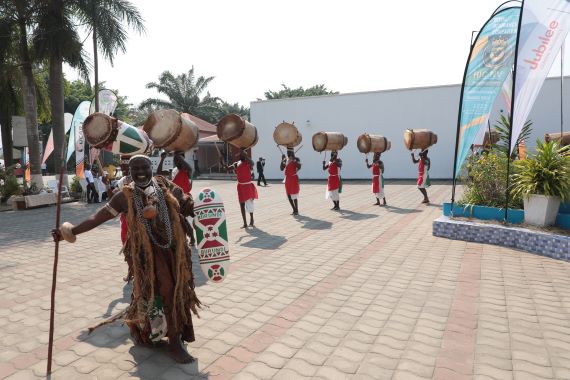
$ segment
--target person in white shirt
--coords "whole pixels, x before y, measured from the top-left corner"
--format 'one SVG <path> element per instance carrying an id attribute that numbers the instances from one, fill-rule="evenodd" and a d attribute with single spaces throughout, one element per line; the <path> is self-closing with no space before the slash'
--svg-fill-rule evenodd
<path id="1" fill-rule="evenodd" d="M 95 183 L 90 164 L 86 163 L 84 173 L 85 179 L 87 183 L 86 187 L 87 195 L 87 199 L 88 203 L 99 203 L 99 195 L 95 186 Z"/>

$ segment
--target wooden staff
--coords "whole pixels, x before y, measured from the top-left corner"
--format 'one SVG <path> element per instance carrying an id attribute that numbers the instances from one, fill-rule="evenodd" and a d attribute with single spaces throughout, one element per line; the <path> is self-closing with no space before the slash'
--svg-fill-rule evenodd
<path id="1" fill-rule="evenodd" d="M 284 152 L 282 150 L 280 145 L 278 143 L 277 146 L 280 151 L 283 156 L 284 154 Z"/>
<path id="2" fill-rule="evenodd" d="M 302 145 L 294 151 L 295 154 L 304 146 Z"/>
<path id="3" fill-rule="evenodd" d="M 52 276 L 51 301 L 50 308 L 50 321 L 48 347 L 47 368 L 47 376 L 51 376 L 51 372 L 53 349 L 54 327 L 55 305 L 55 296 L 57 280 L 58 255 L 59 253 L 59 238 L 55 242 L 55 248 L 53 269 Z M 60 225 L 61 207 L 61 197 L 63 177 L 66 164 L 65 156 L 63 146 L 61 155 L 62 159 L 59 176 L 58 189 L 56 207 L 56 223 L 55 228 L 58 229 Z"/>

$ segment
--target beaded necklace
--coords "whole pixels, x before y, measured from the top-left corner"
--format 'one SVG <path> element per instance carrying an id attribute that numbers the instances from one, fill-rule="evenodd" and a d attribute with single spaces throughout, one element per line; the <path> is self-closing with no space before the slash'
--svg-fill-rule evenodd
<path id="1" fill-rule="evenodd" d="M 173 236 L 172 228 L 168 209 L 164 195 L 162 190 L 154 178 L 150 182 L 149 186 L 144 190 L 135 185 L 133 195 L 138 220 L 144 225 L 149 236 L 153 243 L 162 248 L 170 248 L 172 244 Z M 166 230 L 167 243 L 165 245 L 158 243 L 153 234 L 149 220 L 145 219 L 142 215 L 142 211 L 146 204 L 147 189 L 150 187 L 150 194 L 154 193 L 156 195 L 158 202 L 156 206 L 158 210 L 158 218 Z"/>

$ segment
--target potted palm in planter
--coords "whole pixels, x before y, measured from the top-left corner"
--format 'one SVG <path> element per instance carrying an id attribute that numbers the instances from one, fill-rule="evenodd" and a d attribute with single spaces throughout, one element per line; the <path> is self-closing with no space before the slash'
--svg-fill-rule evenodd
<path id="1" fill-rule="evenodd" d="M 515 162 L 515 173 L 513 177 L 513 195 L 522 195 L 524 203 L 525 222 L 531 224 L 539 226 L 547 226 L 555 224 L 560 202 L 570 199 L 570 153 L 567 147 L 561 148 L 558 143 L 553 141 L 544 143 L 537 140 L 536 152 L 527 159 Z"/>

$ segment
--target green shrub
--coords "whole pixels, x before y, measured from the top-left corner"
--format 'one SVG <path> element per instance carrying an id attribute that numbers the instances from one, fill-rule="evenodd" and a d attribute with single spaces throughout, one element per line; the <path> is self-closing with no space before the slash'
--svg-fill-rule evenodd
<path id="1" fill-rule="evenodd" d="M 13 171 L 11 167 L 4 169 L 0 169 L 0 197 L 2 201 L 7 200 L 10 196 L 15 195 L 22 195 L 22 187 L 18 182 L 17 177 L 13 175 Z"/>
<path id="2" fill-rule="evenodd" d="M 498 150 L 493 150 L 484 154 L 470 156 L 464 167 L 463 174 L 461 180 L 464 186 L 464 193 L 463 198 L 457 203 L 461 204 L 476 205 L 504 208 L 506 201 L 506 193 L 507 185 L 506 181 L 507 173 L 507 159 L 506 154 Z M 509 208 L 522 208 L 522 198 L 518 195 L 511 194 L 509 198 Z"/>
<path id="3" fill-rule="evenodd" d="M 515 166 L 516 173 L 513 176 L 513 193 L 520 197 L 532 194 L 536 194 L 550 196 L 558 196 L 564 201 L 570 199 L 570 157 L 568 147 L 561 148 L 557 141 L 545 142 L 537 141 L 536 153 L 524 160 L 516 161 Z"/>
<path id="4" fill-rule="evenodd" d="M 82 188 L 80 183 L 80 179 L 77 175 L 72 178 L 72 182 L 70 184 L 69 188 L 71 192 L 76 193 L 80 193 L 82 192 Z"/>

